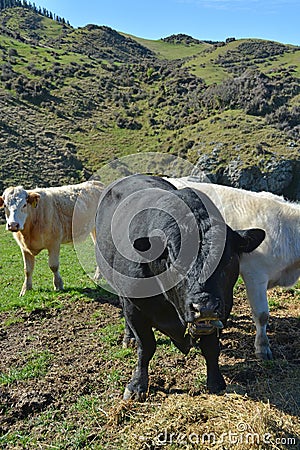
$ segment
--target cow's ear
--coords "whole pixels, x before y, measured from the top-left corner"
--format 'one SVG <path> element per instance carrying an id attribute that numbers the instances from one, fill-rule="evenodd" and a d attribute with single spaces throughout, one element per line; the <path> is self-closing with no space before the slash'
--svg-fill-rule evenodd
<path id="1" fill-rule="evenodd" d="M 151 243 L 149 238 L 147 237 L 142 237 L 137 239 L 133 242 L 133 244 L 134 248 L 139 251 L 143 252 L 148 251 L 151 247 Z"/>
<path id="2" fill-rule="evenodd" d="M 241 252 L 249 253 L 256 249 L 264 240 L 266 234 L 264 230 L 256 228 L 251 229 L 243 230 L 235 230 L 235 242 L 238 253 L 243 253 Z"/>
<path id="3" fill-rule="evenodd" d="M 40 199 L 40 195 L 37 193 L 33 192 L 29 192 L 27 198 L 27 203 L 31 205 L 34 208 L 36 208 L 39 200 Z"/>
<path id="4" fill-rule="evenodd" d="M 0 208 L 3 208 L 4 206 L 4 200 L 2 196 L 0 196 Z"/>

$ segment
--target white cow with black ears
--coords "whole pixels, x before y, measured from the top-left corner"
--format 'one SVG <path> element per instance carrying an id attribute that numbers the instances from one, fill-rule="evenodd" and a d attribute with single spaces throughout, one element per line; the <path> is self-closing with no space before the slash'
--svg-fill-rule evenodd
<path id="1" fill-rule="evenodd" d="M 282 197 L 266 192 L 255 192 L 209 183 L 202 183 L 191 177 L 182 178 L 167 178 L 178 188 L 189 187 L 206 193 L 220 210 L 227 224 L 234 229 L 253 228 L 251 227 L 261 228 L 266 231 L 266 238 L 258 248 L 251 253 L 242 255 L 240 261 L 240 273 L 245 283 L 248 297 L 256 327 L 255 352 L 258 358 L 265 359 L 273 359 L 266 331 L 269 315 L 269 310 L 267 298 L 267 290 L 276 286 L 289 287 L 296 283 L 300 275 L 300 205 L 286 201 Z"/>

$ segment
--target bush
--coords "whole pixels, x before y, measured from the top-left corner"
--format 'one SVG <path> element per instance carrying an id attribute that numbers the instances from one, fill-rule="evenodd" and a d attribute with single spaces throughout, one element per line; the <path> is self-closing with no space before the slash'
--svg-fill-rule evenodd
<path id="1" fill-rule="evenodd" d="M 14 48 L 10 48 L 8 52 L 8 56 L 10 57 L 14 57 L 18 56 L 17 50 Z"/>
<path id="2" fill-rule="evenodd" d="M 2 70 L 2 72 L 0 76 L 1 81 L 7 81 L 13 79 L 16 75 L 16 73 L 14 72 L 10 63 L 4 63 L 1 68 Z"/>
<path id="3" fill-rule="evenodd" d="M 290 109 L 285 105 L 280 107 L 275 111 L 266 116 L 266 120 L 268 124 L 274 124 L 280 129 L 288 130 L 300 125 L 300 106 L 295 106 Z"/>
<path id="4" fill-rule="evenodd" d="M 119 117 L 116 122 L 117 126 L 122 129 L 139 130 L 142 128 L 142 124 L 134 120 L 121 117 Z"/>
<path id="5" fill-rule="evenodd" d="M 265 116 L 286 103 L 291 98 L 300 92 L 300 81 L 288 75 L 281 74 L 277 77 L 270 78 L 263 74 L 255 70 L 246 70 L 241 76 L 227 80 L 220 84 L 211 86 L 205 90 L 201 97 L 201 101 L 204 106 L 209 109 L 219 109 L 221 110 L 233 108 L 241 108 L 248 114 Z"/>

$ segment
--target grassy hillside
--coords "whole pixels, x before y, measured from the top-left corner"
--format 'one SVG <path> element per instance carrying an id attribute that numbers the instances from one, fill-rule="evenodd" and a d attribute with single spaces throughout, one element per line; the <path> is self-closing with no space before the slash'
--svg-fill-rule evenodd
<path id="1" fill-rule="evenodd" d="M 225 43 L 201 42 L 182 35 L 156 41 L 151 41 L 117 32 L 106 27 L 91 25 L 77 29 L 23 8 L 10 8 L 0 12 L 0 59 L 1 135 L 0 158 L 1 165 L 0 190 L 9 184 L 22 183 L 26 186 L 59 184 L 86 179 L 101 166 L 115 157 L 145 151 L 166 152 L 186 158 L 195 163 L 202 154 L 211 155 L 215 148 L 222 148 L 219 165 L 226 165 L 237 153 L 243 165 L 266 165 L 271 152 L 273 158 L 299 158 L 300 94 L 300 48 L 273 42 L 258 40 L 235 40 Z"/>
<path id="2" fill-rule="evenodd" d="M 169 42 L 162 39 L 156 40 L 149 40 L 129 35 L 124 34 L 124 36 L 128 36 L 135 40 L 143 46 L 147 48 L 153 52 L 159 59 L 163 59 L 172 60 L 177 59 L 196 58 L 197 55 L 202 54 L 204 50 L 212 47 L 213 46 L 205 42 L 198 44 L 200 43 L 192 43 L 188 45 L 183 42 Z"/>

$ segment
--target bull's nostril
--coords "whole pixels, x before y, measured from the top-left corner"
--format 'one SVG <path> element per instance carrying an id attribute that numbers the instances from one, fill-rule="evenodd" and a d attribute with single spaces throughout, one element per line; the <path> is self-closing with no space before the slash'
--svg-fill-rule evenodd
<path id="1" fill-rule="evenodd" d="M 219 299 L 215 298 L 213 300 L 210 298 L 205 302 L 201 301 L 201 303 L 197 303 L 193 302 L 191 305 L 191 311 L 195 314 L 195 318 L 215 318 L 219 316 L 220 315 L 221 303 Z"/>
<path id="2" fill-rule="evenodd" d="M 192 310 L 196 312 L 200 312 L 201 310 L 201 305 L 196 303 L 192 303 Z"/>

